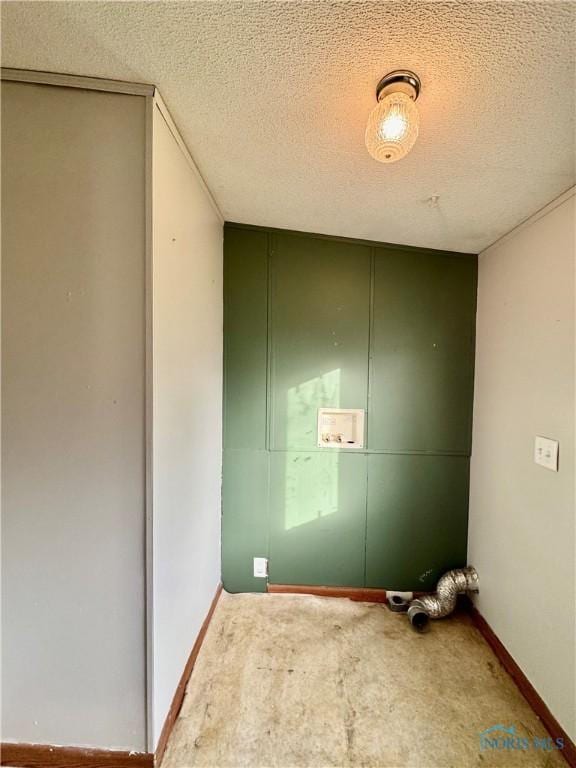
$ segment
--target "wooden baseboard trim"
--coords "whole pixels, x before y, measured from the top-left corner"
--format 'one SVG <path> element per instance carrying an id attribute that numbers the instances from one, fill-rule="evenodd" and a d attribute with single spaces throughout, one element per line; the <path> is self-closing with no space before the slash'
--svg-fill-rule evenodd
<path id="1" fill-rule="evenodd" d="M 514 659 L 494 632 L 488 623 L 469 600 L 468 608 L 474 624 L 489 645 L 504 668 L 512 678 L 519 690 L 553 739 L 562 738 L 564 745 L 561 753 L 571 768 L 576 768 L 576 746 L 558 722 L 547 706 Z"/>
<path id="2" fill-rule="evenodd" d="M 192 649 L 177 687 L 169 710 L 164 723 L 155 753 L 155 765 L 160 766 L 167 744 L 169 738 L 183 702 L 186 688 L 214 612 L 222 591 L 222 584 L 220 584 L 217 589 L 209 609 Z"/>
<path id="3" fill-rule="evenodd" d="M 161 762 L 171 732 L 183 702 L 186 687 L 222 590 L 221 583 L 217 589 L 208 612 L 196 639 L 176 690 L 159 739 L 155 753 L 142 753 L 34 744 L 18 744 L 4 743 L 0 745 L 0 765 L 15 768 L 153 768 Z"/>
<path id="4" fill-rule="evenodd" d="M 18 744 L 2 743 L 1 748 L 0 765 L 18 768 L 154 768 L 154 755 L 150 753 L 137 753 L 125 751 L 114 751 L 34 744 Z"/>
<path id="5" fill-rule="evenodd" d="M 267 592 L 273 594 L 295 594 L 312 595 L 325 597 L 346 598 L 356 601 L 379 603 L 384 603 L 386 600 L 386 590 L 382 589 L 347 587 L 334 587 L 302 585 L 267 584 Z"/>

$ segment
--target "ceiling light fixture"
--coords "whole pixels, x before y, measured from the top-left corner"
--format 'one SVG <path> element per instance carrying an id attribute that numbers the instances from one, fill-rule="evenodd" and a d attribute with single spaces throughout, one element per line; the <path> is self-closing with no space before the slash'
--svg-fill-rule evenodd
<path id="1" fill-rule="evenodd" d="M 415 102 L 418 97 L 421 85 L 418 77 L 412 72 L 405 70 L 397 70 L 383 77 L 378 84 L 376 91 L 377 104 L 370 114 L 365 135 L 366 147 L 373 158 L 384 163 L 392 163 L 402 158 L 410 151 L 418 136 L 419 116 Z"/>

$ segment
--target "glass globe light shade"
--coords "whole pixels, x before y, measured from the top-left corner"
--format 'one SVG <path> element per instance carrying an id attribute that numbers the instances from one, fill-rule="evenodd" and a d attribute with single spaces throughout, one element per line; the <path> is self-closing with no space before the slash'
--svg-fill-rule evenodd
<path id="1" fill-rule="evenodd" d="M 366 146 L 372 157 L 381 162 L 392 163 L 402 158 L 411 150 L 418 136 L 419 122 L 418 110 L 412 98 L 404 92 L 395 92 L 383 97 L 372 111 L 369 117 L 365 135 Z"/>

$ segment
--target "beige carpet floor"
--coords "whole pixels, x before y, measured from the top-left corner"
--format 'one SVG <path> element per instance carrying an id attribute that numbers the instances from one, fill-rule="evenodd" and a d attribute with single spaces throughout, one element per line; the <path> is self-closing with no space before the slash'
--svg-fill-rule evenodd
<path id="1" fill-rule="evenodd" d="M 479 733 L 496 724 L 515 727 L 515 735 L 522 738 L 547 737 L 545 730 L 465 613 L 431 623 L 428 633 L 417 635 L 404 615 L 391 613 L 385 606 L 309 596 L 222 594 L 188 686 L 186 696 L 167 748 L 161 768 L 273 768 L 325 768 L 329 766 L 379 768 L 463 768 L 485 766 L 540 768 L 567 767 L 559 753 L 539 749 L 486 751 L 480 749 Z"/>

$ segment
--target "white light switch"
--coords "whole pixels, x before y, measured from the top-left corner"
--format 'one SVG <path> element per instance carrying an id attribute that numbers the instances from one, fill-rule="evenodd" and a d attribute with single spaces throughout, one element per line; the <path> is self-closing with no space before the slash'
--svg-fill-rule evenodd
<path id="1" fill-rule="evenodd" d="M 268 562 L 267 558 L 257 557 L 253 557 L 253 576 L 256 578 L 266 578 L 268 574 Z"/>
<path id="2" fill-rule="evenodd" d="M 559 445 L 558 441 L 553 440 L 540 436 L 536 436 L 535 445 L 534 462 L 546 468 L 556 472 L 558 471 L 558 459 Z"/>

